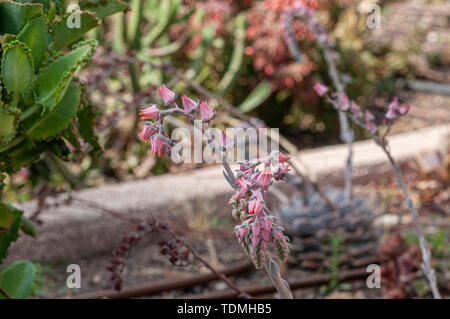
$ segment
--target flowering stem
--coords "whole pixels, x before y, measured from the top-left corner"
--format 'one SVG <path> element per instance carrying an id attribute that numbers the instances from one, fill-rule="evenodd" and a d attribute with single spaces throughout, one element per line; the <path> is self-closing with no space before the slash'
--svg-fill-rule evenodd
<path id="1" fill-rule="evenodd" d="M 396 176 L 396 182 L 402 191 L 409 211 L 413 218 L 413 223 L 417 234 L 422 255 L 422 269 L 431 289 L 434 299 L 442 299 L 437 284 L 435 272 L 431 265 L 431 253 L 427 246 L 428 246 L 427 242 L 423 234 L 423 232 L 419 223 L 419 215 L 412 202 L 412 200 L 406 187 L 403 180 L 401 168 L 396 162 L 387 146 L 384 138 L 387 133 L 383 134 L 381 141 L 373 134 L 369 132 L 370 136 L 383 151 L 386 154 Z M 350 119 L 356 124 L 366 130 L 367 129 L 363 123 L 359 121 L 356 117 L 350 115 Z"/>
<path id="2" fill-rule="evenodd" d="M 277 290 L 279 295 L 281 299 L 293 299 L 293 297 L 288 283 L 281 276 L 278 265 L 272 258 L 268 258 L 266 264 L 265 262 L 264 267 L 270 278 L 271 278 L 272 282 Z"/>
<path id="3" fill-rule="evenodd" d="M 338 111 L 339 116 L 340 128 L 340 137 L 343 142 L 347 144 L 348 152 L 346 161 L 345 180 L 345 200 L 347 201 L 351 200 L 352 196 L 352 164 L 353 148 L 354 134 L 352 130 L 349 125 L 348 117 L 344 112 Z M 340 106 L 344 95 L 345 94 L 344 87 L 340 79 L 339 73 L 338 73 L 335 62 L 331 54 L 330 49 L 324 42 L 318 41 L 317 42 L 323 53 L 324 58 L 328 66 L 328 73 L 338 93 L 338 102 Z M 318 39 L 319 33 L 314 30 L 316 35 L 316 39 Z"/>

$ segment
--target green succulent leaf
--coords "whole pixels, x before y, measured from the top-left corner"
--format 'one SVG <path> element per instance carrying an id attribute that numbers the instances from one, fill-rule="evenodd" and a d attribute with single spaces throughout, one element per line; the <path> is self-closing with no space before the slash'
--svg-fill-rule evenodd
<path id="1" fill-rule="evenodd" d="M 261 105 L 271 94 L 272 93 L 271 84 L 270 82 L 264 81 L 257 85 L 246 99 L 238 107 L 240 111 L 245 112 L 249 112 Z"/>
<path id="2" fill-rule="evenodd" d="M 61 18 L 61 20 L 54 23 L 51 27 L 52 30 L 51 35 L 52 43 L 51 45 L 53 50 L 60 50 L 66 46 L 71 44 L 82 37 L 86 33 L 90 30 L 98 25 L 98 19 L 95 14 L 90 12 L 84 11 L 79 11 L 80 24 L 80 28 L 74 27 L 75 28 L 70 28 L 67 23 L 70 13 Z"/>
<path id="3" fill-rule="evenodd" d="M 44 15 L 44 12 L 42 4 L 25 3 L 21 3 L 8 0 L 0 0 L 0 36 L 7 33 L 14 34 L 18 34 L 27 23 L 36 18 Z"/>
<path id="4" fill-rule="evenodd" d="M 0 111 L 0 138 L 7 137 L 11 136 L 14 133 L 15 129 L 14 124 L 15 120 L 15 116 L 11 114 L 10 114 Z"/>
<path id="5" fill-rule="evenodd" d="M 48 46 L 46 33 L 47 31 L 46 21 L 42 16 L 33 20 L 25 26 L 18 36 L 18 40 L 26 44 L 30 48 L 34 63 L 35 68 L 37 69 L 43 60 L 45 55 L 46 50 Z"/>
<path id="6" fill-rule="evenodd" d="M 37 274 L 36 267 L 32 262 L 24 260 L 25 261 L 18 261 L 12 264 L 1 271 L 0 276 L 0 287 L 13 299 L 24 299 L 28 298 L 31 294 L 33 290 L 35 279 Z M 0 294 L 0 299 L 5 299 L 6 297 Z"/>
<path id="7" fill-rule="evenodd" d="M 97 137 L 94 133 L 93 126 L 94 128 L 94 119 L 95 117 L 92 105 L 88 104 L 79 111 L 77 116 L 78 118 L 78 129 L 83 139 L 96 149 L 100 149 L 100 145 L 99 145 Z"/>
<path id="8" fill-rule="evenodd" d="M 10 209 L 10 213 L 12 216 L 12 222 L 8 230 L 4 230 L 0 231 L 0 265 L 8 253 L 8 249 L 12 242 L 17 240 L 21 223 L 22 211 L 17 210 L 12 208 L 7 205 Z M 4 202 L 2 205 L 6 205 Z"/>
<path id="9" fill-rule="evenodd" d="M 4 204 L 0 202 L 0 232 L 5 230 L 9 230 L 12 224 L 13 220 L 13 219 L 10 208 Z"/>
<path id="10" fill-rule="evenodd" d="M 21 230 L 26 234 L 34 238 L 36 237 L 36 232 L 34 224 L 31 220 L 24 216 L 22 216 Z"/>
<path id="11" fill-rule="evenodd" d="M 26 133 L 32 140 L 42 140 L 59 134 L 71 124 L 77 112 L 81 97 L 81 89 L 74 84 L 71 84 L 67 90 L 63 98 L 52 110 L 42 117 L 38 115 L 30 118 L 24 123 L 24 127 L 27 127 Z"/>
<path id="12" fill-rule="evenodd" d="M 29 87 L 32 81 L 34 68 L 30 50 L 24 43 L 17 41 L 13 41 L 8 43 L 4 50 L 2 58 L 2 74 L 3 83 L 7 90 L 15 96 L 18 97 Z M 19 102 L 13 100 L 13 104 Z"/>
<path id="13" fill-rule="evenodd" d="M 15 171 L 19 170 L 21 167 L 25 166 L 38 159 L 43 152 L 47 150 L 47 145 L 43 144 L 43 145 L 39 144 L 34 147 L 30 148 L 25 145 L 23 146 L 19 146 L 12 151 L 9 152 L 8 155 L 10 157 L 12 165 L 12 170 Z"/>
<path id="14" fill-rule="evenodd" d="M 123 1 L 117 0 L 111 0 L 109 1 L 104 1 L 107 3 L 103 4 L 89 5 L 86 6 L 82 5 L 83 9 L 85 9 L 96 13 L 99 18 L 104 18 L 113 14 L 120 12 L 122 12 L 128 9 L 128 4 Z"/>
<path id="15" fill-rule="evenodd" d="M 36 87 L 36 102 L 44 107 L 45 110 L 51 110 L 54 106 L 60 102 L 65 93 L 69 84 L 78 68 L 88 62 L 93 56 L 97 42 L 95 41 L 86 41 L 69 53 L 56 59 L 45 67 L 38 76 Z"/>

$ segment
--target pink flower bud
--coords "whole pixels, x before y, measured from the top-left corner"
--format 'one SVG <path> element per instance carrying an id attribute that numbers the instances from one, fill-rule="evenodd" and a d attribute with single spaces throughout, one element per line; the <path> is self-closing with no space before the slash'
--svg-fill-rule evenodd
<path id="1" fill-rule="evenodd" d="M 225 148 L 230 145 L 230 143 L 224 130 L 222 130 L 222 135 L 221 146 L 225 147 Z"/>
<path id="2" fill-rule="evenodd" d="M 279 173 L 282 174 L 287 174 L 290 170 L 290 168 L 288 164 L 284 163 L 279 167 Z"/>
<path id="3" fill-rule="evenodd" d="M 141 116 L 141 120 L 148 120 L 155 119 L 159 117 L 160 111 L 156 105 L 152 104 L 151 106 L 145 109 L 141 110 L 142 111 L 138 114 Z"/>
<path id="4" fill-rule="evenodd" d="M 248 210 L 249 214 L 253 214 L 257 215 L 263 208 L 261 201 L 257 200 L 251 200 L 248 204 Z"/>
<path id="5" fill-rule="evenodd" d="M 291 158 L 287 155 L 286 155 L 281 152 L 279 152 L 278 157 L 278 161 L 279 163 L 283 163 L 288 162 Z"/>
<path id="6" fill-rule="evenodd" d="M 167 88 L 163 83 L 163 86 L 158 90 L 157 91 L 158 93 L 161 97 L 165 105 L 169 105 L 173 103 L 175 99 L 176 95 L 176 93 Z"/>
<path id="7" fill-rule="evenodd" d="M 242 189 L 243 190 L 247 190 L 252 184 L 250 182 L 246 180 L 244 176 L 238 176 L 240 177 L 236 177 L 235 181 Z"/>
<path id="8" fill-rule="evenodd" d="M 353 114 L 356 118 L 360 118 L 362 117 L 362 113 L 359 105 L 357 104 L 353 101 L 351 103 L 350 109 Z"/>
<path id="9" fill-rule="evenodd" d="M 365 117 L 366 121 L 372 121 L 376 118 L 374 116 L 370 111 L 366 110 L 365 113 Z"/>
<path id="10" fill-rule="evenodd" d="M 339 108 L 339 110 L 346 112 L 347 111 L 351 108 L 351 104 L 349 99 L 346 93 L 343 93 L 342 95 L 341 102 Z"/>
<path id="11" fill-rule="evenodd" d="M 378 130 L 377 126 L 372 122 L 371 121 L 367 121 L 365 125 L 368 131 L 372 134 L 376 134 L 376 133 Z"/>
<path id="12" fill-rule="evenodd" d="M 322 97 L 323 96 L 329 91 L 328 87 L 318 82 L 314 84 L 314 89 L 317 94 Z"/>
<path id="13" fill-rule="evenodd" d="M 398 97 L 394 97 L 393 101 L 389 104 L 388 109 L 391 110 L 397 111 L 399 107 Z"/>
<path id="14" fill-rule="evenodd" d="M 385 116 L 386 119 L 391 120 L 391 121 L 396 119 L 397 117 L 396 110 L 393 108 L 389 108 L 389 109 Z"/>
<path id="15" fill-rule="evenodd" d="M 399 110 L 400 115 L 405 115 L 409 112 L 410 108 L 410 105 L 408 104 L 404 104 L 406 105 L 401 106 Z"/>
<path id="16" fill-rule="evenodd" d="M 271 167 L 267 165 L 266 165 L 262 173 L 258 176 L 257 180 L 257 184 L 264 187 L 270 185 L 272 176 Z"/>
<path id="17" fill-rule="evenodd" d="M 159 136 L 155 136 L 151 138 L 151 143 L 152 153 L 157 155 L 160 157 L 162 157 L 164 155 L 165 151 L 165 143 L 163 139 Z"/>
<path id="18" fill-rule="evenodd" d="M 153 135 L 157 132 L 156 131 L 151 125 L 145 125 L 142 131 L 139 136 L 139 138 L 145 142 L 149 142 L 148 141 L 152 135 Z"/>
<path id="19" fill-rule="evenodd" d="M 215 118 L 215 112 L 211 110 L 207 103 L 204 100 L 202 103 L 201 101 L 200 107 L 201 117 L 203 122 L 208 122 Z"/>
<path id="20" fill-rule="evenodd" d="M 198 102 L 195 102 L 195 101 L 191 99 L 186 96 L 182 96 L 182 101 L 184 108 L 188 113 L 192 113 L 196 110 L 198 106 Z"/>

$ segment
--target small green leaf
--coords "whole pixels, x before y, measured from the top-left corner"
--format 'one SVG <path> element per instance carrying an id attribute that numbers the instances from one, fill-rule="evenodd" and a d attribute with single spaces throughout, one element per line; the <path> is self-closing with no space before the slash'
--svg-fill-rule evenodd
<path id="1" fill-rule="evenodd" d="M 0 35 L 7 33 L 14 34 L 18 34 L 26 24 L 37 17 L 45 15 L 42 4 L 22 3 L 6 0 L 0 0 Z"/>
<path id="2" fill-rule="evenodd" d="M 0 111 L 0 137 L 7 137 L 11 136 L 14 132 L 15 130 L 14 126 L 15 116 L 11 114 L 8 114 L 4 112 Z"/>
<path id="3" fill-rule="evenodd" d="M 239 108 L 239 110 L 246 113 L 251 111 L 256 108 L 260 105 L 271 95 L 272 91 L 270 82 L 263 82 L 259 84 L 241 104 L 238 108 Z"/>
<path id="4" fill-rule="evenodd" d="M 24 92 L 28 88 L 32 81 L 34 68 L 29 48 L 21 42 L 17 41 L 12 41 L 5 48 L 2 59 L 2 76 L 4 85 L 8 91 L 14 93 L 14 95 L 18 96 Z M 13 104 L 18 103 L 17 99 Z"/>
<path id="5" fill-rule="evenodd" d="M 98 25 L 98 19 L 94 13 L 83 11 L 78 12 L 80 20 L 80 27 L 69 28 L 67 24 L 67 20 L 70 14 L 65 15 L 61 20 L 54 23 L 51 27 L 52 31 L 51 36 L 52 42 L 51 47 L 55 50 L 60 50 L 66 46 L 71 44 L 82 37 L 86 33 L 90 30 Z"/>
<path id="6" fill-rule="evenodd" d="M 0 265 L 3 260 L 8 254 L 8 250 L 11 243 L 17 240 L 21 223 L 21 219 L 22 213 L 21 211 L 15 209 L 11 209 L 11 213 L 13 220 L 9 230 L 5 231 L 0 231 Z"/>
<path id="7" fill-rule="evenodd" d="M 28 298 L 31 294 L 33 289 L 34 284 L 36 275 L 36 266 L 29 261 L 23 260 L 25 261 L 18 261 L 12 264 L 1 271 L 0 276 L 0 287 L 13 299 L 24 299 Z M 0 299 L 6 299 L 6 297 L 0 294 Z"/>
<path id="8" fill-rule="evenodd" d="M 95 115 L 94 114 L 92 105 L 88 104 L 81 109 L 78 113 L 78 129 L 83 139 L 96 149 L 100 149 L 100 145 L 99 145 L 97 137 L 94 133 L 93 129 L 94 125 L 94 119 Z"/>
<path id="9" fill-rule="evenodd" d="M 38 76 L 36 87 L 36 102 L 41 105 L 47 110 L 51 110 L 62 99 L 73 76 L 79 67 L 87 63 L 93 56 L 97 42 L 95 41 L 86 41 L 69 53 L 55 60 L 45 67 Z"/>
<path id="10" fill-rule="evenodd" d="M 21 229 L 24 233 L 30 236 L 35 238 L 36 236 L 36 232 L 34 224 L 31 220 L 24 216 L 22 218 Z"/>
<path id="11" fill-rule="evenodd" d="M 30 118 L 23 124 L 26 130 L 26 134 L 33 140 L 42 140 L 58 134 L 68 127 L 70 123 L 72 123 L 77 112 L 81 97 L 81 89 L 75 85 L 71 84 L 63 98 L 54 108 L 54 109 L 42 117 L 37 115 Z"/>
<path id="12" fill-rule="evenodd" d="M 4 204 L 2 203 L 0 203 L 0 231 L 9 230 L 12 224 L 13 220 L 10 208 Z"/>
<path id="13" fill-rule="evenodd" d="M 37 69 L 41 63 L 43 59 L 48 45 L 47 41 L 46 32 L 47 31 L 46 22 L 42 16 L 33 20 L 27 25 L 23 29 L 18 36 L 18 40 L 24 43 L 30 48 L 32 55 L 34 63 L 35 68 Z"/>
<path id="14" fill-rule="evenodd" d="M 118 0 L 110 0 L 103 4 L 99 4 L 92 6 L 83 6 L 83 9 L 85 9 L 96 13 L 99 18 L 104 18 L 113 14 L 120 12 L 122 12 L 128 9 L 128 4 L 122 1 Z"/>

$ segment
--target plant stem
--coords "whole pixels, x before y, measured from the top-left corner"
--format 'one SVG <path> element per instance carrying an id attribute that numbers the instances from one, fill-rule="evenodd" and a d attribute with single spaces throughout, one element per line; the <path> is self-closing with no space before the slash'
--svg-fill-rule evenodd
<path id="1" fill-rule="evenodd" d="M 265 269 L 272 281 L 280 297 L 280 299 L 293 299 L 293 297 L 288 283 L 281 277 L 278 265 L 269 255 L 269 257 L 267 261 L 264 266 Z"/>
<path id="2" fill-rule="evenodd" d="M 12 298 L 4 289 L 0 287 L 0 293 L 3 294 L 6 299 L 12 299 Z"/>
<path id="3" fill-rule="evenodd" d="M 381 145 L 383 150 L 387 156 L 394 171 L 396 175 L 396 181 L 398 185 L 402 190 L 406 202 L 409 210 L 413 218 L 413 223 L 417 234 L 419 238 L 419 243 L 422 254 L 422 269 L 428 282 L 432 292 L 434 299 L 442 299 L 437 285 L 437 281 L 435 272 L 431 265 L 431 253 L 427 246 L 428 246 L 419 223 L 419 215 L 413 204 L 410 196 L 404 183 L 400 166 L 396 163 L 390 152 L 385 145 Z"/>
<path id="4" fill-rule="evenodd" d="M 343 112 L 339 110 L 340 133 L 340 137 L 343 142 L 347 144 L 348 152 L 346 162 L 346 168 L 344 177 L 345 185 L 345 193 L 344 197 L 346 201 L 350 201 L 352 197 L 352 165 L 353 147 L 354 135 L 353 131 L 350 127 L 347 115 Z M 339 105 L 341 104 L 343 97 L 345 93 L 343 84 L 342 83 L 335 63 L 330 51 L 329 47 L 325 44 L 319 41 L 317 42 L 323 53 L 324 58 L 328 66 L 328 73 L 338 93 L 338 101 Z M 316 39 L 319 37 L 316 31 Z"/>
<path id="5" fill-rule="evenodd" d="M 381 142 L 375 135 L 369 132 L 370 136 L 383 151 L 386 154 L 396 176 L 396 182 L 402 191 L 409 211 L 413 218 L 413 223 L 417 234 L 422 255 L 422 269 L 430 287 L 434 299 L 442 299 L 437 285 L 437 283 L 435 272 L 431 265 L 431 253 L 427 246 L 428 246 L 419 222 L 419 215 L 413 204 L 406 186 L 403 180 L 401 168 L 396 162 L 387 146 L 387 145 L 384 135 Z M 350 115 L 350 118 L 354 123 L 368 131 L 363 123 L 359 121 L 356 117 Z"/>
<path id="6" fill-rule="evenodd" d="M 32 115 L 39 109 L 40 105 L 39 104 L 35 104 L 23 112 L 19 118 L 19 122 L 20 122 L 26 119 Z"/>

